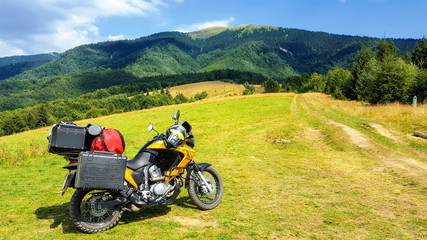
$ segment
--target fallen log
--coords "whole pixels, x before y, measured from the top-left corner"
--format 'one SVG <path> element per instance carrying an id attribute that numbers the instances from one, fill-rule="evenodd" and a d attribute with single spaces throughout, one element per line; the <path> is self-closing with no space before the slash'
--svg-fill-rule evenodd
<path id="1" fill-rule="evenodd" d="M 427 139 L 427 134 L 422 132 L 416 131 L 414 131 L 414 136 L 420 137 L 426 139 Z"/>

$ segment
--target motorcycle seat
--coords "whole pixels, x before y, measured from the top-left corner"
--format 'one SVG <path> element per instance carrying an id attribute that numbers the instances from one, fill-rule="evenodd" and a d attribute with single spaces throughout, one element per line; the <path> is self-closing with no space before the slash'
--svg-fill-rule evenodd
<path id="1" fill-rule="evenodd" d="M 154 159 L 156 155 L 154 153 L 156 152 L 153 152 L 145 150 L 146 151 L 141 151 L 131 160 L 127 161 L 126 166 L 131 169 L 134 170 L 136 170 L 142 167 L 146 166 L 151 163 Z"/>

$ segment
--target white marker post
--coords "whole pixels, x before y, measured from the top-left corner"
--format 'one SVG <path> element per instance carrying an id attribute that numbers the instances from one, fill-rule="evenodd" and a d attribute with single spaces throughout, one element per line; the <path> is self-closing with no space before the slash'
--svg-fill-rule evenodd
<path id="1" fill-rule="evenodd" d="M 417 98 L 415 95 L 413 98 L 413 104 L 412 102 L 413 107 L 417 107 Z"/>

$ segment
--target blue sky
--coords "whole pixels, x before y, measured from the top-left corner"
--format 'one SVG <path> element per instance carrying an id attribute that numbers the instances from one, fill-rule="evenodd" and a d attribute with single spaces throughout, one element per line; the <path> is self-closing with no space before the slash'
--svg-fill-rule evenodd
<path id="1" fill-rule="evenodd" d="M 22 55 L 52 52 L 61 52 L 82 44 L 111 40 L 132 39 L 165 31 L 177 31 L 188 32 L 214 26 L 232 26 L 244 24 L 251 24 L 300 29 L 350 35 L 393 38 L 421 38 L 427 34 L 427 0 L 0 0 L 0 57 L 15 55 Z"/>

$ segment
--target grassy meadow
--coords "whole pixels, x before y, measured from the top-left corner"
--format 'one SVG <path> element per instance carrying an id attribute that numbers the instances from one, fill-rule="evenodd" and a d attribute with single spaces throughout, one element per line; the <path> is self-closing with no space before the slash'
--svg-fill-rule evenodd
<path id="1" fill-rule="evenodd" d="M 225 188 L 222 202 L 216 209 L 209 211 L 199 211 L 191 202 L 185 189 L 174 204 L 145 209 L 138 213 L 125 213 L 117 226 L 111 230 L 93 235 L 79 233 L 69 220 L 68 204 L 74 190 L 70 189 L 63 197 L 59 193 L 66 171 L 60 167 L 68 163 L 59 156 L 47 153 L 47 136 L 49 127 L 0 138 L 0 239 L 284 239 L 421 239 L 427 237 L 427 140 L 411 137 L 410 132 L 414 130 L 427 131 L 426 114 L 427 106 L 423 105 L 415 109 L 399 105 L 373 107 L 359 103 L 334 100 L 323 94 L 261 94 L 243 97 L 239 96 L 206 100 L 189 104 L 169 106 L 77 122 L 82 125 L 90 123 L 120 130 L 126 141 L 126 155 L 131 159 L 143 144 L 154 136 L 146 131 L 148 124 L 153 123 L 156 130 L 165 131 L 172 123 L 168 113 L 180 109 L 182 118 L 193 125 L 197 153 L 194 161 L 211 163 L 221 174 Z M 271 141 L 285 139 L 292 143 L 276 143 Z"/>

